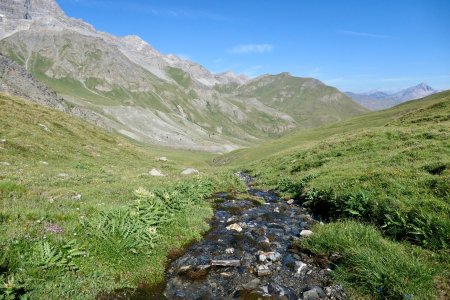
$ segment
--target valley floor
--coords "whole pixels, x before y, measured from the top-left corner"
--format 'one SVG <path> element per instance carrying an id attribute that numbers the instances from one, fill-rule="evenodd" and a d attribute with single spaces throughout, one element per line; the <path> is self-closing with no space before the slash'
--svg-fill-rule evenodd
<path id="1" fill-rule="evenodd" d="M 292 220 L 299 218 L 297 211 L 308 211 L 323 222 L 307 228 L 314 232 L 311 236 L 293 241 L 299 253 L 324 260 L 338 257 L 331 277 L 334 283 L 344 286 L 348 298 L 363 299 L 449 299 L 450 281 L 448 252 L 450 240 L 450 92 L 444 92 L 422 100 L 410 102 L 385 111 L 370 114 L 317 129 L 295 133 L 279 140 L 256 147 L 220 156 L 192 152 L 143 147 L 98 129 L 76 118 L 15 98 L 0 95 L 0 193 L 1 197 L 0 226 L 0 299 L 15 299 L 27 295 L 32 299 L 91 299 L 112 291 L 144 285 L 151 286 L 164 279 L 167 256 L 175 258 L 181 254 L 180 250 L 193 240 L 200 240 L 209 227 L 208 222 L 213 216 L 213 204 L 208 199 L 216 192 L 239 192 L 245 199 L 254 199 L 246 191 L 245 186 L 234 173 L 244 169 L 254 176 L 257 187 L 262 190 L 274 190 L 285 200 L 294 199 L 299 206 L 292 207 L 282 202 L 280 209 L 293 213 Z M 199 169 L 202 174 L 185 177 L 179 173 L 188 166 Z M 149 176 L 149 170 L 158 169 L 165 177 Z M 320 265 L 320 260 L 308 262 L 313 269 Z"/>

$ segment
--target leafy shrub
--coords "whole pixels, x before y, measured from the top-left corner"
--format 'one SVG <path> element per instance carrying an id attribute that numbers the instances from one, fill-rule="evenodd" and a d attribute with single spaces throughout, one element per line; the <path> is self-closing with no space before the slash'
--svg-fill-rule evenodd
<path id="1" fill-rule="evenodd" d="M 290 177 L 283 177 L 278 181 L 277 186 L 277 190 L 283 193 L 287 193 L 294 196 L 296 198 L 300 196 L 306 186 L 314 177 L 313 175 L 308 175 L 299 181 L 294 179 Z"/>
<path id="2" fill-rule="evenodd" d="M 181 182 L 171 187 L 149 191 L 143 188 L 139 188 L 135 192 L 136 199 L 134 203 L 126 206 L 109 210 L 100 214 L 95 218 L 82 224 L 89 233 L 96 241 L 100 249 L 111 257 L 115 258 L 120 257 L 127 253 L 137 254 L 139 253 L 150 255 L 157 242 L 160 229 L 169 224 L 190 205 L 194 205 L 212 193 L 213 187 L 212 183 L 207 180 L 197 180 Z"/>
<path id="3" fill-rule="evenodd" d="M 10 261 L 11 257 L 9 257 L 7 249 L 0 245 L 0 300 L 26 299 L 27 290 L 25 282 L 22 278 L 13 273 L 10 266 Z"/>
<path id="4" fill-rule="evenodd" d="M 0 300 L 11 300 L 20 299 L 24 300 L 27 299 L 26 294 L 26 289 L 24 283 L 21 281 L 16 279 L 14 275 L 10 275 L 6 277 L 4 274 L 0 274 Z"/>
<path id="5" fill-rule="evenodd" d="M 135 220 L 129 211 L 122 209 L 115 209 L 101 215 L 92 222 L 90 224 L 89 228 L 91 233 L 102 245 L 109 252 L 113 252 L 113 255 L 129 252 L 136 254 L 139 251 L 136 249 L 141 249 L 147 246 L 146 250 L 150 251 L 153 248 L 156 231 L 151 230 L 151 227 L 146 228 L 137 222 Z"/>

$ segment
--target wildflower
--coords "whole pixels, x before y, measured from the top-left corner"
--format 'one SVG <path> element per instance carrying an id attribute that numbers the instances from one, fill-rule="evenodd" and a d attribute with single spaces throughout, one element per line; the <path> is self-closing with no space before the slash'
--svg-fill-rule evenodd
<path id="1" fill-rule="evenodd" d="M 61 227 L 55 224 L 50 223 L 46 223 L 45 226 L 45 230 L 50 233 L 59 234 L 60 234 L 64 233 L 64 229 Z"/>
<path id="2" fill-rule="evenodd" d="M 134 191 L 135 196 L 139 198 L 153 198 L 155 196 L 154 193 L 150 192 L 144 188 L 143 187 L 139 187 L 138 189 Z"/>

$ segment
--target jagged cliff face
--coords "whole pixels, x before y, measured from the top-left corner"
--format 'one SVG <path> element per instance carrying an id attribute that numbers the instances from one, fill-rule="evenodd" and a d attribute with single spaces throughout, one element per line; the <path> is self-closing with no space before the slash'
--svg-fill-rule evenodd
<path id="1" fill-rule="evenodd" d="M 30 20 L 34 18 L 45 17 L 50 15 L 53 16 L 64 16 L 63 12 L 55 1 L 51 0 L 0 0 L 0 10 L 5 18 L 18 20 L 23 19 Z"/>
<path id="2" fill-rule="evenodd" d="M 298 79 L 286 74 L 270 77 L 263 77 L 253 80 L 230 72 L 215 74 L 195 62 L 184 60 L 174 55 L 163 55 L 137 36 L 117 37 L 97 30 L 81 20 L 66 17 L 54 0 L 0 0 L 0 52 L 17 62 L 35 77 L 56 91 L 75 107 L 92 110 L 110 120 L 114 129 L 121 133 L 139 141 L 174 147 L 220 152 L 227 151 L 255 143 L 300 127 L 312 127 L 361 113 L 361 108 L 335 89 L 329 88 L 312 79 Z"/>

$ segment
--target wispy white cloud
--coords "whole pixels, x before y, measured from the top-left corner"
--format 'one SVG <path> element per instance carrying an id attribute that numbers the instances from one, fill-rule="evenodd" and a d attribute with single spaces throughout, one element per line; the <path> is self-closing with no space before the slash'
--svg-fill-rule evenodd
<path id="1" fill-rule="evenodd" d="M 174 8 L 170 9 L 164 8 L 159 8 L 141 7 L 145 12 L 150 13 L 156 16 L 165 17 L 183 18 L 188 19 L 204 19 L 216 21 L 230 21 L 230 18 L 209 11 L 201 10 L 196 10 L 181 8 Z"/>
<path id="2" fill-rule="evenodd" d="M 274 47 L 273 45 L 269 44 L 247 44 L 243 45 L 238 45 L 233 47 L 228 50 L 228 53 L 233 54 L 251 54 L 255 53 L 258 54 L 269 53 L 273 51 Z"/>
<path id="3" fill-rule="evenodd" d="M 361 32 L 346 30 L 337 30 L 337 33 L 341 35 L 357 36 L 361 37 L 365 37 L 383 39 L 393 39 L 394 37 L 390 35 L 379 34 L 375 34 L 366 32 Z"/>
<path id="4" fill-rule="evenodd" d="M 159 17 L 165 17 L 185 19 L 204 19 L 214 21 L 222 21 L 229 22 L 233 20 L 228 17 L 211 11 L 199 9 L 190 9 L 185 7 L 157 6 L 151 4 L 131 3 L 127 1 L 117 0 L 104 0 L 100 1 L 96 0 L 67 0 L 67 1 L 88 7 L 95 7 L 103 9 L 125 10 L 128 11 L 149 14 Z"/>

